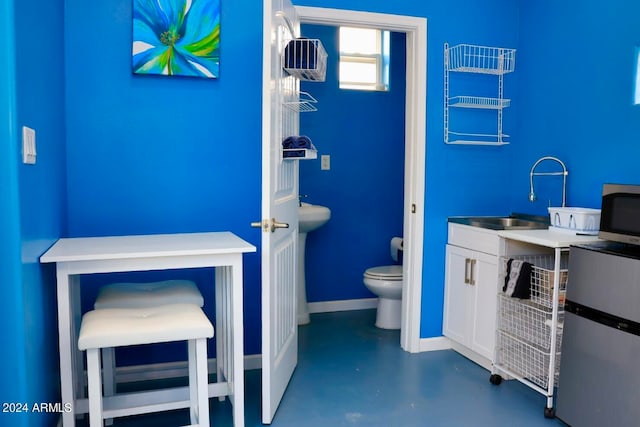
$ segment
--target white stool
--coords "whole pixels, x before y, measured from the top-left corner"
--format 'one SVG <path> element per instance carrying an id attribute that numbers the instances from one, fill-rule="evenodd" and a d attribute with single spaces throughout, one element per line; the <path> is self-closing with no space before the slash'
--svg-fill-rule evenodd
<path id="1" fill-rule="evenodd" d="M 175 304 L 144 308 L 118 308 L 95 310 L 88 312 L 83 316 L 78 341 L 78 349 L 87 351 L 87 363 L 89 414 L 90 427 L 103 426 L 103 418 L 113 418 L 113 414 L 103 413 L 103 404 L 100 351 L 104 348 L 188 340 L 190 415 L 192 426 L 209 427 L 207 354 L 206 339 L 213 337 L 214 329 L 208 318 L 198 306 L 190 304 Z M 145 407 L 139 408 L 132 407 L 119 414 L 130 415 L 165 410 L 161 406 Z"/>
<path id="2" fill-rule="evenodd" d="M 204 304 L 203 296 L 193 281 L 187 280 L 167 280 L 158 282 L 136 283 L 113 283 L 100 288 L 94 305 L 94 309 L 119 308 L 139 308 L 152 307 L 173 304 L 192 304 L 202 308 Z M 102 358 L 104 378 L 104 391 L 106 397 L 115 394 L 116 380 L 115 374 L 116 368 L 115 353 L 113 347 L 102 349 Z"/>
<path id="3" fill-rule="evenodd" d="M 203 297 L 194 282 L 189 280 L 168 280 L 164 281 L 145 283 L 115 283 L 104 286 L 100 288 L 98 295 L 94 304 L 94 309 L 115 308 L 134 308 L 155 306 L 171 304 L 192 304 L 202 307 L 204 303 Z"/>

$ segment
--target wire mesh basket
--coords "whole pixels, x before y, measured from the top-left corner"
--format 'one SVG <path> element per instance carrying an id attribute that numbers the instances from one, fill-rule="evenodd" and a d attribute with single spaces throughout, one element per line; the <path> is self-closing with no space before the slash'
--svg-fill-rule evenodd
<path id="1" fill-rule="evenodd" d="M 498 303 L 499 305 L 499 329 L 517 338 L 527 342 L 541 349 L 548 353 L 551 349 L 552 325 L 552 312 L 532 302 L 500 295 Z M 564 313 L 560 312 L 558 316 L 558 325 L 556 331 L 556 351 L 560 352 L 563 326 Z"/>
<path id="2" fill-rule="evenodd" d="M 530 301 L 535 304 L 538 304 L 550 310 L 554 307 L 553 295 L 555 278 L 555 260 L 553 255 L 524 255 L 513 257 L 513 259 L 518 259 L 532 264 L 532 270 L 530 282 Z M 560 260 L 560 270 L 559 283 L 560 287 L 557 301 L 560 312 L 564 309 L 564 305 L 568 275 L 568 254 L 563 254 Z M 508 258 L 503 258 L 501 271 L 503 280 L 506 274 Z"/>
<path id="3" fill-rule="evenodd" d="M 515 49 L 493 47 L 464 44 L 460 44 L 455 46 L 450 47 L 448 58 L 450 71 L 470 72 L 499 75 L 513 72 L 515 68 Z"/>
<path id="4" fill-rule="evenodd" d="M 525 341 L 518 339 L 503 331 L 498 331 L 496 345 L 498 350 L 497 352 L 496 363 L 503 368 L 511 371 L 540 387 L 546 389 L 548 385 L 550 360 L 551 354 Z M 554 372 L 554 384 L 557 385 L 560 363 L 560 352 L 556 352 Z"/>
<path id="5" fill-rule="evenodd" d="M 320 40 L 316 39 L 299 38 L 289 41 L 285 48 L 284 53 L 283 68 L 291 75 L 301 80 L 321 82 L 325 81 L 326 76 L 327 54 Z"/>

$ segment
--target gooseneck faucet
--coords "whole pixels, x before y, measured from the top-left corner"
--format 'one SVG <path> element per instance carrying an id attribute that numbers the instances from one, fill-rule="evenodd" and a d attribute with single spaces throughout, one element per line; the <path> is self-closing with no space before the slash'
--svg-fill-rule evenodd
<path id="1" fill-rule="evenodd" d="M 537 160 L 532 167 L 530 171 L 530 186 L 529 201 L 532 202 L 536 200 L 536 196 L 534 192 L 533 176 L 552 176 L 563 175 L 562 202 L 562 207 L 566 207 L 566 182 L 568 171 L 564 163 L 559 159 L 555 157 L 550 156 L 546 156 Z M 542 162 L 547 160 L 551 160 L 556 162 L 560 164 L 562 168 L 562 171 L 554 172 L 535 172 L 536 167 Z"/>

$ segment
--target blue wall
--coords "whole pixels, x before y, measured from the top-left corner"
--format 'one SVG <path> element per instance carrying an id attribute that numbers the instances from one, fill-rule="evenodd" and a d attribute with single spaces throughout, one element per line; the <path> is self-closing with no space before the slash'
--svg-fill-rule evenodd
<path id="1" fill-rule="evenodd" d="M 3 338 L 5 347 L 13 350 L 0 352 L 0 362 L 2 366 L 12 368 L 0 370 L 0 398 L 1 402 L 23 401 L 27 395 L 24 331 L 24 314 L 22 306 L 23 296 L 20 284 L 20 249 L 18 187 L 16 120 L 15 89 L 15 46 L 13 0 L 0 2 L 0 50 L 5 53 L 0 57 L 0 116 L 4 119 L 0 128 L 0 240 L 0 274 L 2 278 L 0 285 L 3 297 L 0 301 L 0 310 L 2 314 Z M 10 422 L 20 426 L 26 425 L 25 417 L 13 416 Z"/>
<path id="2" fill-rule="evenodd" d="M 133 75 L 131 71 L 131 48 L 132 2 L 128 0 L 101 2 L 65 1 L 65 37 L 68 212 L 69 236 L 91 236 L 229 230 L 254 244 L 260 244 L 260 232 L 248 225 L 260 217 L 261 161 L 262 9 L 256 1 L 221 1 L 221 62 L 219 79 L 208 79 Z M 260 353 L 260 254 L 245 255 L 245 300 L 246 352 Z M 203 292 L 212 289 L 213 273 L 196 277 Z M 87 288 L 87 298 L 103 278 L 96 278 Z M 211 315 L 212 303 L 205 308 Z M 193 277 L 189 271 L 184 277 Z"/>
<path id="3" fill-rule="evenodd" d="M 529 170 L 536 159 L 544 155 L 555 155 L 562 159 L 569 169 L 567 199 L 568 205 L 599 208 L 603 182 L 614 182 L 640 184 L 640 169 L 637 161 L 640 156 L 640 106 L 633 105 L 634 71 L 634 56 L 636 47 L 640 45 L 640 2 L 621 0 L 607 2 L 571 0 L 559 2 L 544 0 L 533 2 L 522 2 L 519 22 L 521 38 L 518 55 L 519 90 L 516 97 L 519 99 L 517 153 L 513 160 L 514 170 L 511 188 L 512 204 L 515 209 L 544 212 L 550 197 L 558 205 L 561 183 L 556 181 L 548 191 L 537 190 L 546 178 L 538 177 L 535 183 L 539 201 L 532 205 L 527 201 Z"/>
<path id="4" fill-rule="evenodd" d="M 63 14 L 62 1 L 29 0 L 17 2 L 3 2 L 2 19 L 3 41 L 10 44 L 2 49 L 6 54 L 1 68 L 8 71 L 0 84 L 1 116 L 9 118 L 2 127 L 2 192 L 1 203 L 2 267 L 4 345 L 10 351 L 4 351 L 2 365 L 12 369 L 3 369 L 2 388 L 2 402 L 24 402 L 30 406 L 37 402 L 59 402 L 59 378 L 55 302 L 55 277 L 52 269 L 39 264 L 38 258 L 64 231 L 66 201 L 65 196 L 64 92 L 63 43 Z M 56 422 L 58 414 L 32 413 L 28 414 L 2 414 L 2 424 L 17 426 L 49 426 Z M 21 129 L 24 124 L 37 131 L 37 165 L 21 165 Z"/>
<path id="5" fill-rule="evenodd" d="M 339 51 L 337 27 L 303 25 L 301 32 L 305 37 L 321 39 L 328 54 L 327 77 L 324 83 L 303 82 L 300 89 L 308 92 L 318 100 L 318 112 L 300 114 L 301 133 L 310 136 L 319 151 L 319 155 L 331 154 L 331 169 L 327 171 L 320 170 L 320 159 L 300 162 L 300 194 L 309 195 L 304 201 L 331 207 L 332 219 L 318 232 L 309 234 L 307 238 L 306 256 L 307 296 L 310 302 L 376 297 L 363 285 L 362 274 L 368 267 L 392 264 L 389 252 L 389 242 L 392 236 L 402 236 L 403 223 L 405 61 L 405 34 L 393 34 L 391 42 L 391 90 L 387 92 L 372 92 L 339 89 L 338 74 Z"/>

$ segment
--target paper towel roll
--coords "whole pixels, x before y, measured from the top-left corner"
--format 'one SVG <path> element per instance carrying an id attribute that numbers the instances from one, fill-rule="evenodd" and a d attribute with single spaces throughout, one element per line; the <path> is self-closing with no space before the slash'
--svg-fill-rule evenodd
<path id="1" fill-rule="evenodd" d="M 397 262 L 402 263 L 403 245 L 403 237 L 392 237 L 390 244 L 390 251 L 392 259 Z"/>

